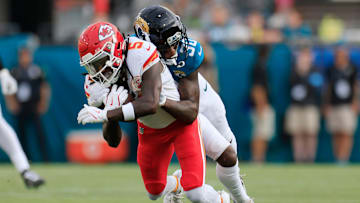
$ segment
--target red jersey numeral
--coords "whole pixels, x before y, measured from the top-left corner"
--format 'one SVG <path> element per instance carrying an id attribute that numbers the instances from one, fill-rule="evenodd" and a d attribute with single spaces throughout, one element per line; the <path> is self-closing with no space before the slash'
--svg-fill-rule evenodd
<path id="1" fill-rule="evenodd" d="M 142 47 L 143 43 L 144 42 L 136 42 L 134 43 L 130 43 L 128 48 L 129 50 L 132 49 L 140 49 Z"/>

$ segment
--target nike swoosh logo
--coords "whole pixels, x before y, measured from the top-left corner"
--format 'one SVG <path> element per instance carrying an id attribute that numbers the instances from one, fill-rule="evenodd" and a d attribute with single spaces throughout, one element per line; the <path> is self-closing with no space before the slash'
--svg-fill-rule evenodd
<path id="1" fill-rule="evenodd" d="M 151 46 L 149 45 L 148 49 L 147 47 L 146 50 L 149 51 Z"/>
<path id="2" fill-rule="evenodd" d="M 206 85 L 204 89 L 204 93 L 205 92 L 207 91 L 207 87 L 208 87 L 206 82 Z"/>
<path id="3" fill-rule="evenodd" d="M 203 50 L 201 46 L 200 47 L 200 51 L 198 53 L 200 57 L 202 53 L 202 49 Z"/>

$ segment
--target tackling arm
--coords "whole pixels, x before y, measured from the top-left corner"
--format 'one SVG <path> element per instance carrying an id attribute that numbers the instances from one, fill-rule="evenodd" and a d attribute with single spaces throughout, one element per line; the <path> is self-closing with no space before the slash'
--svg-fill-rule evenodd
<path id="1" fill-rule="evenodd" d="M 184 78 L 180 79 L 178 89 L 180 96 L 181 101 L 175 101 L 167 99 L 163 107 L 169 113 L 176 118 L 186 123 L 192 123 L 197 117 L 199 109 L 199 94 L 198 75 L 198 71 L 195 71 L 188 76 Z"/>

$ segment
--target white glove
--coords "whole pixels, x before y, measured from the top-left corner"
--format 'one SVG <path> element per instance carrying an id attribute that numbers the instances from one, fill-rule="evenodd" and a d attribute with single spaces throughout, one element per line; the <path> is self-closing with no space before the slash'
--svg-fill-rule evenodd
<path id="1" fill-rule="evenodd" d="M 105 102 L 105 109 L 108 110 L 112 110 L 118 108 L 120 108 L 124 102 L 125 102 L 128 97 L 128 91 L 122 86 L 121 86 L 117 88 L 117 85 L 113 85 L 110 92 L 106 98 L 104 104 Z"/>
<path id="2" fill-rule="evenodd" d="M 92 106 L 98 107 L 102 105 L 104 100 L 106 99 L 106 97 L 110 90 L 107 88 L 96 82 L 92 82 L 89 75 L 86 75 L 84 84 L 84 88 L 87 98 L 88 103 L 91 107 Z"/>
<path id="3" fill-rule="evenodd" d="M 0 76 L 2 92 L 5 95 L 9 95 L 14 94 L 16 93 L 18 88 L 17 83 L 17 82 L 10 74 L 8 70 L 9 69 L 2 69 L 0 72 Z"/>
<path id="4" fill-rule="evenodd" d="M 78 115 L 77 119 L 79 124 L 81 123 L 84 125 L 88 123 L 101 123 L 107 121 L 107 110 L 102 110 L 96 107 L 85 105 L 87 104 L 84 104 L 84 108 L 78 113 Z"/>

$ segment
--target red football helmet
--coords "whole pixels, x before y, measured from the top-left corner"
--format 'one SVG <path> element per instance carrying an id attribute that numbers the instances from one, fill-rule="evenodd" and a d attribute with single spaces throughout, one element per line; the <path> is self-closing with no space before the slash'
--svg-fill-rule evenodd
<path id="1" fill-rule="evenodd" d="M 124 51 L 126 46 L 124 39 L 117 27 L 110 23 L 106 22 L 98 22 L 88 26 L 82 33 L 78 41 L 78 50 L 80 57 L 80 65 L 85 67 L 91 78 L 105 86 L 109 86 L 117 81 L 119 77 L 120 71 L 121 66 L 125 59 Z"/>

